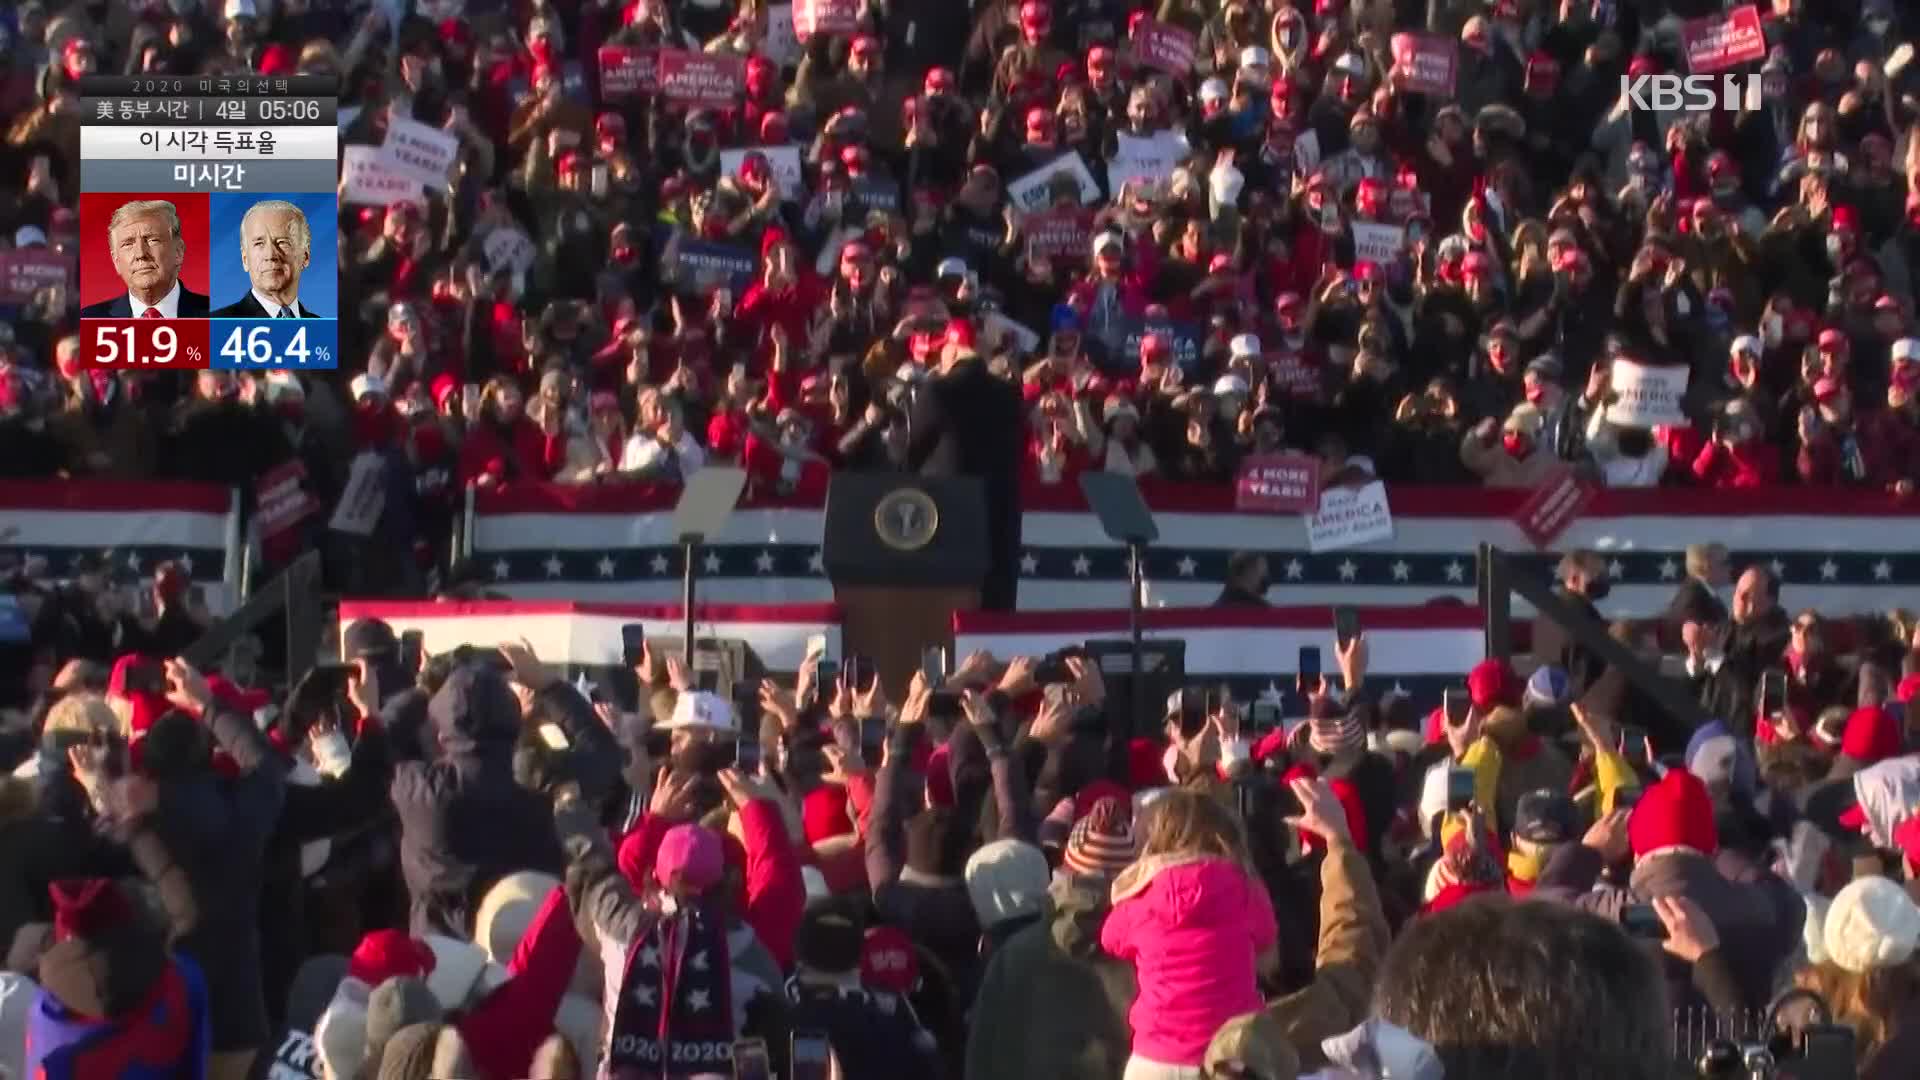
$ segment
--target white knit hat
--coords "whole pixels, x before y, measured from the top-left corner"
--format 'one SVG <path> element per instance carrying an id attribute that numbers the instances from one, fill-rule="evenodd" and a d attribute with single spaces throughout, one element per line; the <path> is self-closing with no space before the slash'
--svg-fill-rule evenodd
<path id="1" fill-rule="evenodd" d="M 1876 876 L 1857 879 L 1841 890 L 1830 904 L 1822 934 L 1828 959 L 1840 968 L 1858 974 L 1902 963 L 1911 956 L 1920 940 L 1920 911 L 1901 886 L 1887 878 Z"/>
<path id="2" fill-rule="evenodd" d="M 979 923 L 984 930 L 1014 918 L 1040 914 L 1051 876 L 1044 854 L 1037 847 L 1019 840 L 1003 839 L 984 845 L 969 858 L 965 868 L 965 884 Z"/>

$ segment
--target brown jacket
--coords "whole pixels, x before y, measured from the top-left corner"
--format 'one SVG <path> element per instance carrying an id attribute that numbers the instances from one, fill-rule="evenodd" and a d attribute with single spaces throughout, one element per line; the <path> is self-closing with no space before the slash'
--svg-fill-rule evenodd
<path id="1" fill-rule="evenodd" d="M 1327 1063 L 1320 1045 L 1323 1039 L 1346 1032 L 1368 1018 L 1374 981 L 1391 937 L 1376 887 L 1365 857 L 1349 841 L 1331 845 L 1321 867 L 1320 919 L 1314 978 L 1310 985 L 1270 1002 L 1264 1012 L 1280 1024 L 1300 1057 L 1303 1070 L 1315 1069 Z"/>
<path id="2" fill-rule="evenodd" d="M 1533 488 L 1542 483 L 1561 463 L 1551 451 L 1537 446 L 1525 459 L 1514 460 L 1498 442 L 1489 444 L 1482 441 L 1476 430 L 1468 430 L 1460 445 L 1460 456 L 1464 465 L 1482 479 L 1486 487 L 1503 488 Z"/>

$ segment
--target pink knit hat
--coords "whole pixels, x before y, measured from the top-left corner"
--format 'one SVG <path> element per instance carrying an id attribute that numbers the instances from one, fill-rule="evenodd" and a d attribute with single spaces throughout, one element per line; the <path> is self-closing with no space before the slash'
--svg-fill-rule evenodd
<path id="1" fill-rule="evenodd" d="M 724 854 L 719 839 L 706 828 L 691 824 L 681 824 L 670 829 L 663 838 L 655 858 L 654 873 L 657 881 L 663 886 L 672 885 L 676 873 L 684 886 L 702 893 L 719 881 L 724 871 Z"/>

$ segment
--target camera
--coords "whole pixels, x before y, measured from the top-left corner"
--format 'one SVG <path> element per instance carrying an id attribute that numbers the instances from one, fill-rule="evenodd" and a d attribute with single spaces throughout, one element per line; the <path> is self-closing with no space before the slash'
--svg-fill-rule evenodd
<path id="1" fill-rule="evenodd" d="M 1766 1041 L 1717 1039 L 1709 1043 L 1695 1064 L 1696 1075 L 1706 1080 L 1854 1080 L 1858 1075 L 1855 1063 L 1855 1035 L 1851 1028 L 1833 1022 L 1831 1010 L 1820 994 L 1794 987 L 1779 995 L 1768 1008 L 1761 1030 Z M 1782 1027 L 1778 1020 L 1784 1005 L 1801 1000 L 1811 1007 L 1811 1019 L 1797 1030 Z"/>

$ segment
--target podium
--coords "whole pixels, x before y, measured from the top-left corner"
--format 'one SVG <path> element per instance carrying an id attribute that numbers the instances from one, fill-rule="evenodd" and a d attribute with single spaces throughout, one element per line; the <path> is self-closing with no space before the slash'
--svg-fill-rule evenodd
<path id="1" fill-rule="evenodd" d="M 871 658 L 892 701 L 901 702 L 925 648 L 936 645 L 952 649 L 952 613 L 977 608 L 990 557 L 983 482 L 973 477 L 926 477 L 904 473 L 834 473 L 828 487 L 822 559 L 842 612 L 842 635 L 845 652 Z"/>

